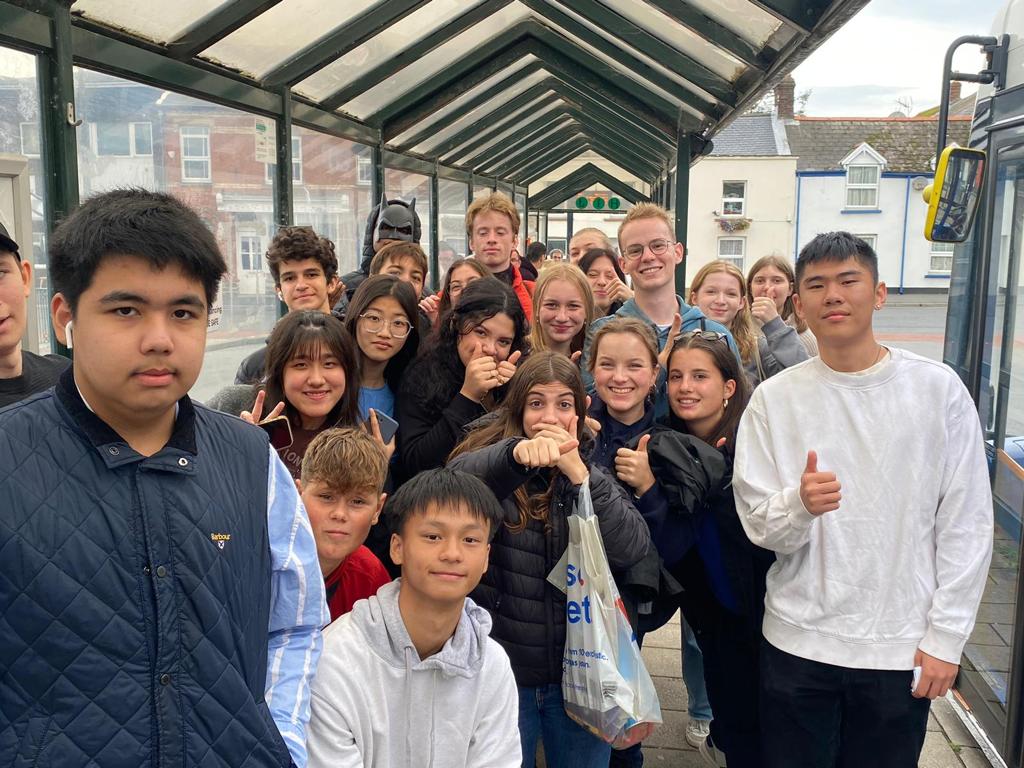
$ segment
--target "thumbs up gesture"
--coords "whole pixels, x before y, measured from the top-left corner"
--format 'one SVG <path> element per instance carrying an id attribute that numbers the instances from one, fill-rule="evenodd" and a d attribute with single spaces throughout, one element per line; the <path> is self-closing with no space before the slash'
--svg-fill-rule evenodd
<path id="1" fill-rule="evenodd" d="M 839 508 L 841 497 L 841 485 L 833 472 L 819 472 L 817 466 L 817 455 L 815 451 L 808 451 L 807 460 L 800 484 L 800 498 L 806 510 L 813 516 L 819 516 L 825 513 Z"/>
<path id="2" fill-rule="evenodd" d="M 655 479 L 650 467 L 647 447 L 650 440 L 650 434 L 645 434 L 639 439 L 636 451 L 622 447 L 616 452 L 615 469 L 618 479 L 633 488 L 637 496 L 644 495 L 655 483 Z"/>

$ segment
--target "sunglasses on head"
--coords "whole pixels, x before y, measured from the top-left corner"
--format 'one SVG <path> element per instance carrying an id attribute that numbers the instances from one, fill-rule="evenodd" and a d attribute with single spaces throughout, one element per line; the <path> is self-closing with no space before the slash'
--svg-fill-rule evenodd
<path id="1" fill-rule="evenodd" d="M 706 341 L 727 341 L 727 335 L 720 332 L 701 329 L 695 329 L 677 335 L 673 343 L 678 343 L 695 338 L 699 338 Z"/>

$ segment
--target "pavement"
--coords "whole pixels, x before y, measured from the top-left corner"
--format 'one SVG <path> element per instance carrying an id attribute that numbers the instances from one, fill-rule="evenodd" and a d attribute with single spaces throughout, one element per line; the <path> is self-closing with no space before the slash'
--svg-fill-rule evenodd
<path id="1" fill-rule="evenodd" d="M 694 749 L 685 742 L 684 733 L 687 721 L 687 693 L 681 677 L 681 636 L 680 617 L 678 613 L 661 629 L 644 637 L 643 657 L 658 691 L 664 722 L 644 744 L 644 766 L 664 768 L 706 768 L 706 764 Z M 924 746 L 919 764 L 919 768 L 992 768 L 992 764 L 957 712 L 955 697 L 933 701 Z"/>

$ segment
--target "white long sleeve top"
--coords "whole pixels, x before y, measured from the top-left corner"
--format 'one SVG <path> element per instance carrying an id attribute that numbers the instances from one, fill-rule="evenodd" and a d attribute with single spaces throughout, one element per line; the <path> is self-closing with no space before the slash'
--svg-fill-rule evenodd
<path id="1" fill-rule="evenodd" d="M 761 384 L 754 392 L 739 429 L 733 480 L 737 511 L 752 543 L 774 550 L 779 558 L 768 573 L 764 637 L 777 648 L 803 658 L 850 668 L 910 670 L 916 649 L 956 664 L 974 625 L 991 557 L 993 522 L 991 493 L 978 414 L 962 382 L 949 367 L 897 348 L 866 372 L 837 373 L 817 357 L 790 368 Z M 840 508 L 817 517 L 806 512 L 798 490 L 810 449 L 818 453 L 818 471 L 834 471 L 842 486 Z"/>

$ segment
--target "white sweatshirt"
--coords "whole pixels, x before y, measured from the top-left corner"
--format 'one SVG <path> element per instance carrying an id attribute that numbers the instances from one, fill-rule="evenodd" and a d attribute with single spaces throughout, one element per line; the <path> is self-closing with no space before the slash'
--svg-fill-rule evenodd
<path id="1" fill-rule="evenodd" d="M 854 374 L 835 372 L 817 357 L 783 371 L 758 386 L 739 427 L 733 482 L 737 510 L 750 541 L 779 554 L 768 575 L 764 636 L 774 647 L 799 657 L 850 668 L 911 670 L 916 649 L 955 664 L 972 630 L 987 576 L 992 545 L 993 509 L 979 416 L 964 386 L 950 368 L 906 351 L 894 349 L 882 361 L 868 370 Z M 840 508 L 815 518 L 806 511 L 798 493 L 809 450 L 817 451 L 819 472 L 834 471 L 842 487 Z"/>
<path id="2" fill-rule="evenodd" d="M 351 612 L 338 618 L 323 631 L 324 647 L 312 686 L 310 723 L 307 730 L 308 768 L 518 768 L 522 762 L 518 723 L 518 693 L 508 657 L 500 645 L 489 637 L 490 615 L 467 598 L 456 632 L 438 653 L 421 661 L 408 635 L 397 605 L 401 579 L 381 587 L 376 596 L 357 602 Z"/>

